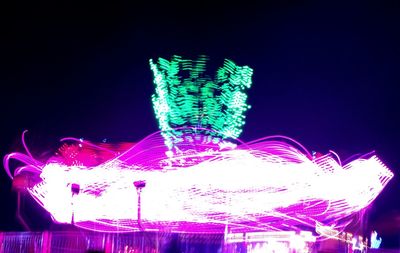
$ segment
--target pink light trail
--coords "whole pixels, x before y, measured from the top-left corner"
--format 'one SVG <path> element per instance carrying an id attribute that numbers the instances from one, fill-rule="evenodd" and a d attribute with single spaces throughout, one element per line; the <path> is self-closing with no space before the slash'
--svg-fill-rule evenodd
<path id="1" fill-rule="evenodd" d="M 55 221 L 61 223 L 71 223 L 72 212 L 75 225 L 86 229 L 102 231 L 124 232 L 146 230 L 181 232 L 223 232 L 227 229 L 231 232 L 298 230 L 299 227 L 314 227 L 319 223 L 340 230 L 351 221 L 347 218 L 368 206 L 379 194 L 394 175 L 375 154 L 368 154 L 343 165 L 333 152 L 314 159 L 298 142 L 282 136 L 273 136 L 246 143 L 236 140 L 230 142 L 197 133 L 196 129 L 185 132 L 175 143 L 172 151 L 165 146 L 163 136 L 158 132 L 131 146 L 127 144 L 117 149 L 111 146 L 99 145 L 73 138 L 63 138 L 64 144 L 56 155 L 44 163 L 37 161 L 31 154 L 11 153 L 4 158 L 4 166 L 10 178 L 28 174 L 30 178 L 38 178 L 36 182 L 26 188 L 33 198 L 49 212 Z M 133 183 L 140 181 L 147 183 L 140 193 L 140 223 L 138 223 L 138 193 Z M 22 164 L 11 173 L 9 163 L 13 158 Z M 81 186 L 78 194 L 71 194 L 72 184 Z"/>

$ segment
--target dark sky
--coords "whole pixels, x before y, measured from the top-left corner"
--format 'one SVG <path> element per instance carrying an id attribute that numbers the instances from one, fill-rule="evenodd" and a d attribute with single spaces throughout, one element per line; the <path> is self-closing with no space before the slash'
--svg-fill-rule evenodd
<path id="1" fill-rule="evenodd" d="M 34 155 L 40 157 L 57 147 L 59 138 L 69 136 L 80 137 L 97 142 L 105 139 L 109 142 L 137 141 L 156 131 L 157 127 L 150 100 L 154 88 L 147 60 L 159 57 L 169 58 L 176 53 L 191 59 L 202 53 L 210 56 L 210 68 L 217 68 L 226 57 L 241 65 L 248 65 L 254 69 L 253 86 L 249 92 L 249 102 L 252 106 L 247 115 L 247 122 L 241 139 L 247 141 L 270 135 L 283 134 L 296 139 L 309 149 L 324 153 L 334 149 L 343 159 L 358 153 L 365 153 L 375 150 L 379 157 L 397 174 L 370 209 L 371 222 L 399 213 L 400 133 L 399 73 L 400 61 L 400 7 L 397 1 L 377 1 L 253 1 L 208 3 L 202 1 L 172 2 L 147 1 L 141 4 L 88 2 L 83 3 L 37 2 L 20 2 L 1 8 L 1 35 L 0 106 L 1 118 L 0 155 L 21 149 L 20 137 L 24 128 L 29 130 L 26 140 Z M 16 196 L 11 191 L 11 183 L 5 173 L 0 173 L 0 192 L 2 200 L 0 230 L 21 230 L 14 218 Z"/>

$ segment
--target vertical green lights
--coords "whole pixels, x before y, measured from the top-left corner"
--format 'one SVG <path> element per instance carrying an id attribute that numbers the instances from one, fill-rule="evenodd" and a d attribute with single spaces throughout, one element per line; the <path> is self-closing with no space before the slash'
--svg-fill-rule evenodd
<path id="1" fill-rule="evenodd" d="M 159 58 L 157 62 L 150 60 L 150 67 L 154 75 L 155 92 L 152 96 L 152 100 L 154 111 L 164 138 L 168 147 L 172 148 L 174 139 L 181 134 L 176 128 L 187 127 L 215 130 L 207 134 L 216 135 L 222 138 L 237 138 L 241 134 L 243 126 L 245 123 L 245 112 L 251 107 L 246 103 L 247 97 L 246 90 L 251 87 L 251 81 L 253 70 L 247 66 L 238 66 L 231 60 L 225 60 L 223 66 L 219 68 L 213 80 L 206 74 L 206 68 L 207 56 L 199 56 L 197 60 L 192 60 L 184 59 L 179 56 L 174 56 L 169 60 Z"/>

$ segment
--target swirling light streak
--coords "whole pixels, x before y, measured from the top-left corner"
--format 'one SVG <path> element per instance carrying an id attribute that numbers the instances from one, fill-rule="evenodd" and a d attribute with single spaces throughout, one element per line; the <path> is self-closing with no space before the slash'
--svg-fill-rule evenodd
<path id="1" fill-rule="evenodd" d="M 26 173 L 41 178 L 40 182 L 27 188 L 29 193 L 50 213 L 56 222 L 70 223 L 73 211 L 75 225 L 85 228 L 103 231 L 134 231 L 142 229 L 151 230 L 197 232 L 224 232 L 226 225 L 231 232 L 256 231 L 267 231 L 296 229 L 300 226 L 314 227 L 317 222 L 339 230 L 348 225 L 345 218 L 368 206 L 377 196 L 393 176 L 392 172 L 372 153 L 343 165 L 338 162 L 336 155 L 332 153 L 313 159 L 307 151 L 299 144 L 290 139 L 278 136 L 245 143 L 238 140 L 230 142 L 219 138 L 200 134 L 196 129 L 184 130 L 179 142 L 175 143 L 177 152 L 171 154 L 160 132 L 153 134 L 121 153 L 77 139 L 66 139 L 70 148 L 74 147 L 74 163 L 68 157 L 67 148 L 61 149 L 58 154 L 42 164 L 29 155 L 14 153 L 5 157 L 4 167 L 9 170 L 9 161 L 14 158 L 23 164 L 14 171 L 14 177 Z M 137 192 L 132 182 L 144 180 L 147 184 L 141 193 L 141 227 L 137 221 L 138 209 Z M 71 194 L 71 184 L 79 184 L 81 191 L 76 195 Z M 93 166 L 93 161 L 99 162 Z"/>
<path id="2" fill-rule="evenodd" d="M 246 111 L 251 107 L 246 103 L 247 97 L 246 90 L 250 88 L 253 71 L 249 66 L 239 66 L 229 60 L 225 60 L 213 79 L 205 74 L 207 57 L 201 55 L 195 62 L 175 55 L 169 61 L 160 57 L 156 63 L 150 60 L 150 67 L 154 75 L 155 92 L 152 97 L 153 106 L 161 131 L 147 137 L 138 143 L 115 146 L 97 145 L 77 138 L 63 138 L 63 144 L 55 155 L 43 163 L 35 159 L 29 151 L 23 138 L 26 154 L 14 153 L 5 156 L 3 161 L 6 172 L 11 177 L 27 177 L 25 188 L 52 216 L 57 223 L 73 223 L 80 227 L 94 230 L 124 232 L 142 230 L 198 232 L 232 232 L 300 230 L 304 227 L 314 228 L 318 223 L 337 230 L 343 229 L 350 221 L 349 217 L 369 205 L 378 195 L 394 175 L 374 154 L 367 154 L 344 164 L 334 151 L 314 158 L 300 143 L 283 136 L 272 136 L 245 143 L 236 138 L 242 133 Z M 17 160 L 19 164 L 12 175 L 10 165 L 10 160 Z"/>
<path id="3" fill-rule="evenodd" d="M 187 126 L 216 130 L 206 134 L 213 135 L 215 134 L 222 138 L 238 138 L 245 123 L 245 112 L 251 107 L 246 103 L 247 97 L 246 90 L 250 88 L 252 83 L 251 78 L 254 70 L 247 66 L 238 66 L 232 60 L 225 59 L 223 66 L 218 69 L 213 79 L 206 75 L 206 66 L 207 56 L 201 56 L 196 60 L 183 59 L 182 57 L 174 55 L 170 60 L 160 58 L 155 62 L 150 59 L 150 67 L 154 75 L 155 92 L 152 96 L 152 102 L 156 117 L 159 123 L 159 127 L 165 140 L 165 143 L 171 150 L 174 146 L 175 140 L 180 138 L 181 132 L 174 129 Z"/>

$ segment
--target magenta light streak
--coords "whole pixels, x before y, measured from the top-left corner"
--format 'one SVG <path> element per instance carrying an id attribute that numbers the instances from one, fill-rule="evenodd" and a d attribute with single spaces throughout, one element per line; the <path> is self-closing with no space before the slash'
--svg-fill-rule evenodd
<path id="1" fill-rule="evenodd" d="M 14 177 L 25 173 L 41 178 L 40 182 L 28 187 L 28 191 L 52 216 L 55 221 L 61 223 L 71 223 L 73 212 L 75 225 L 83 228 L 102 231 L 136 231 L 141 229 L 163 231 L 204 232 L 224 232 L 226 228 L 231 232 L 294 230 L 299 225 L 313 227 L 318 223 L 342 230 L 349 222 L 344 219 L 366 207 L 374 200 L 394 175 L 373 153 L 341 165 L 334 152 L 314 159 L 301 145 L 286 137 L 269 137 L 248 143 L 223 141 L 215 137 L 198 135 L 194 129 L 191 133 L 186 133 L 176 142 L 174 151 L 168 151 L 159 132 L 151 135 L 130 148 L 125 147 L 119 150 L 114 147 L 97 146 L 91 143 L 77 139 L 69 138 L 56 155 L 45 163 L 38 162 L 30 154 L 12 153 L 4 158 L 4 167 L 11 177 L 9 159 L 21 161 L 21 166 L 14 170 Z M 146 185 L 141 192 L 141 226 L 138 225 L 138 193 L 132 182 L 136 181 L 145 181 Z M 80 185 L 80 192 L 76 195 L 71 193 L 71 184 Z"/>

